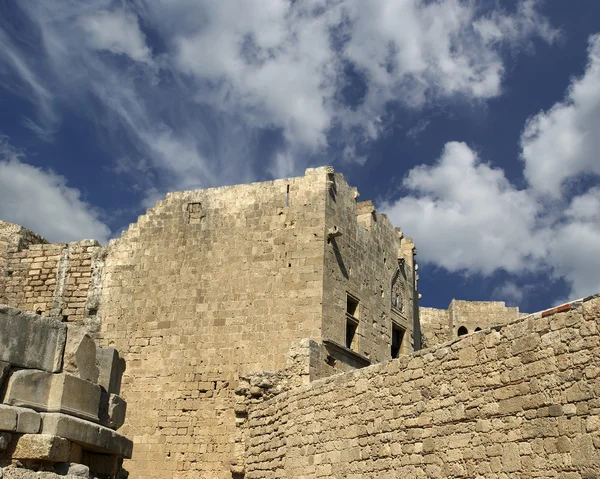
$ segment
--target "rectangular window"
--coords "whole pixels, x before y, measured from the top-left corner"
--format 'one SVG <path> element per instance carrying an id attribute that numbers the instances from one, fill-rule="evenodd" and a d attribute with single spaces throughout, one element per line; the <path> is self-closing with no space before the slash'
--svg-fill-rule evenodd
<path id="1" fill-rule="evenodd" d="M 359 310 L 359 300 L 351 295 L 347 294 L 346 324 L 346 339 L 345 344 L 348 349 L 356 350 L 356 339 L 358 326 Z"/>
<path id="2" fill-rule="evenodd" d="M 404 338 L 405 330 L 400 327 L 394 323 L 392 323 L 391 351 L 391 358 L 398 358 L 402 350 L 402 345 Z"/>
<path id="3" fill-rule="evenodd" d="M 356 339 L 356 333 L 358 326 L 358 322 L 357 322 L 350 318 L 347 318 L 346 325 L 346 347 L 353 350 L 355 349 Z"/>
<path id="4" fill-rule="evenodd" d="M 347 311 L 346 311 L 348 315 L 358 319 L 358 310 L 359 300 L 348 294 L 347 297 Z"/>

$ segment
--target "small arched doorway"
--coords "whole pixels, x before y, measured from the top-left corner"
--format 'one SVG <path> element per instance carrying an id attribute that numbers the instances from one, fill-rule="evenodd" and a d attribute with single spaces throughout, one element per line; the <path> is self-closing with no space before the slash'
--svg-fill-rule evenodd
<path id="1" fill-rule="evenodd" d="M 468 329 L 464 326 L 462 326 L 458 328 L 458 336 L 462 336 L 468 334 Z"/>

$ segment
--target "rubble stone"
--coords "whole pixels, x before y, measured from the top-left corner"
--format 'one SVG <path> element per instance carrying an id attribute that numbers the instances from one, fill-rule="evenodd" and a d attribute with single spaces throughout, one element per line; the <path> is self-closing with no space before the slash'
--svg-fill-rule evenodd
<path id="1" fill-rule="evenodd" d="M 96 354 L 96 344 L 85 328 L 73 325 L 69 325 L 67 332 L 67 336 L 64 357 L 63 370 L 74 374 L 80 378 L 94 383 L 98 383 L 99 370 L 98 370 Z"/>

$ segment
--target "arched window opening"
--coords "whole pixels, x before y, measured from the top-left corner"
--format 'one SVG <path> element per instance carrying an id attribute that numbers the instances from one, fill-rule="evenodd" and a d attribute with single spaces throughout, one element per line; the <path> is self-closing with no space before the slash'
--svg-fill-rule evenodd
<path id="1" fill-rule="evenodd" d="M 479 327 L 476 327 L 474 331 L 477 332 L 483 330 Z"/>
<path id="2" fill-rule="evenodd" d="M 458 336 L 462 336 L 468 334 L 468 331 L 466 327 L 464 326 L 460 326 L 458 330 Z"/>

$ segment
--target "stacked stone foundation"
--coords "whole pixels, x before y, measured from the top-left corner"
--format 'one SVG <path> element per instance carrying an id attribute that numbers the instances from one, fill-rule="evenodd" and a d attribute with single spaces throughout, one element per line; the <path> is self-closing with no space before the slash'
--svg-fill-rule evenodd
<path id="1" fill-rule="evenodd" d="M 85 329 L 49 318 L 0 305 L 0 478 L 20 478 L 35 477 L 36 472 L 48 473 L 43 477 L 66 476 L 114 478 L 119 475 L 123 459 L 132 456 L 132 441 L 115 431 L 125 422 L 126 402 L 118 396 L 124 364 L 115 349 L 98 347 Z"/>

